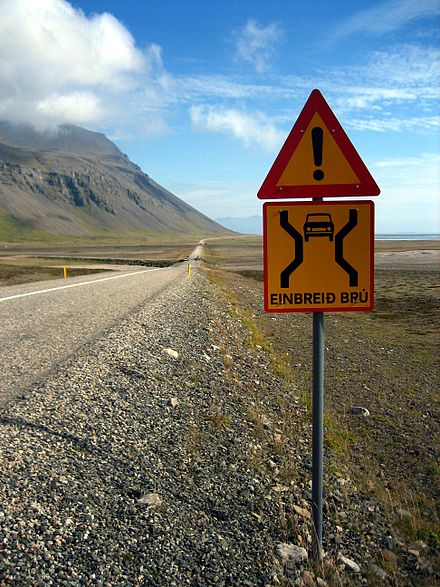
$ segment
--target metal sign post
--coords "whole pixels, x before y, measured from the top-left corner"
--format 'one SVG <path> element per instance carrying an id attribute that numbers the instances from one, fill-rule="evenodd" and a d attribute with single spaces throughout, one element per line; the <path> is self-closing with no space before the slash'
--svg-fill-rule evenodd
<path id="1" fill-rule="evenodd" d="M 323 510 L 323 439 L 324 431 L 323 427 L 324 407 L 324 312 L 315 312 L 313 315 L 313 342 L 312 346 L 313 350 L 312 369 L 312 402 L 312 511 L 314 526 L 314 538 L 312 546 L 314 560 L 321 562 L 322 558 Z M 314 202 L 322 201 L 322 198 L 315 198 Z"/>
<path id="2" fill-rule="evenodd" d="M 322 509 L 323 487 L 323 417 L 324 395 L 324 312 L 313 312 L 313 380 L 312 387 L 313 393 L 312 404 L 312 508 L 314 527 L 313 555 L 315 560 L 321 561 L 322 557 L 322 531 L 323 521 Z"/>

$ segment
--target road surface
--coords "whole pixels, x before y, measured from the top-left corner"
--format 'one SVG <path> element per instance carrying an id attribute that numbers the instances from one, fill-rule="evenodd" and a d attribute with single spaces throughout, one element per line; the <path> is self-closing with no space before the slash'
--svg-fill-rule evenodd
<path id="1" fill-rule="evenodd" d="M 24 392 L 29 385 L 41 379 L 56 365 L 88 341 L 102 335 L 104 330 L 156 295 L 175 279 L 187 279 L 187 267 L 185 263 L 166 268 L 135 269 L 122 273 L 85 276 L 0 288 L 0 407 L 9 399 Z"/>

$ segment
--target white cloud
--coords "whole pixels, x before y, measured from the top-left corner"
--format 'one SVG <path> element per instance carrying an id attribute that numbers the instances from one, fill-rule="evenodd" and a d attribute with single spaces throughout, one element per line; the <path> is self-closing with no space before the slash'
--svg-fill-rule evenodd
<path id="1" fill-rule="evenodd" d="M 366 56 L 365 60 L 355 66 L 332 68 L 324 72 L 317 72 L 312 79 L 300 79 L 296 76 L 284 78 L 284 86 L 295 88 L 314 85 L 323 91 L 338 116 L 347 118 L 351 123 L 346 125 L 357 130 L 383 131 L 388 130 L 396 132 L 407 131 L 418 131 L 425 132 L 439 127 L 438 104 L 440 94 L 440 51 L 437 47 L 408 44 L 398 44 L 385 51 L 373 51 Z"/>
<path id="2" fill-rule="evenodd" d="M 350 109 L 361 109 L 390 104 L 402 104 L 408 102 L 432 101 L 432 106 L 437 111 L 437 100 L 439 96 L 440 74 L 440 50 L 436 47 L 427 46 L 423 47 L 411 44 L 398 44 L 385 51 L 374 51 L 368 54 L 367 59 L 354 67 L 334 68 L 321 75 L 322 79 L 321 87 L 338 96 L 339 107 Z M 297 83 L 296 77 L 289 83 Z"/>
<path id="3" fill-rule="evenodd" d="M 88 17 L 80 10 L 75 9 L 65 0 L 2 0 L 0 26 L 0 117 L 28 122 L 51 123 L 72 122 L 88 124 L 113 116 L 127 94 L 141 90 L 146 101 L 163 102 L 164 89 L 168 81 L 164 71 L 159 46 L 153 45 L 145 52 L 138 49 L 130 32 L 111 14 L 105 13 Z"/>
<path id="4" fill-rule="evenodd" d="M 335 36 L 336 37 L 343 37 L 363 31 L 373 34 L 384 34 L 398 29 L 412 21 L 440 14 L 440 5 L 438 0 L 387 0 L 363 11 L 357 13 L 342 23 Z"/>
<path id="5" fill-rule="evenodd" d="M 249 19 L 246 25 L 235 32 L 237 52 L 237 59 L 252 65 L 258 73 L 263 73 L 268 67 L 268 63 L 274 52 L 274 46 L 283 34 L 279 24 L 273 23 L 266 26 L 259 25 L 254 19 Z"/>
<path id="6" fill-rule="evenodd" d="M 399 118 L 395 117 L 387 118 L 368 118 L 362 119 L 350 118 L 349 124 L 347 125 L 349 128 L 362 131 L 367 130 L 379 132 L 383 132 L 390 131 L 394 132 L 411 131 L 419 131 L 417 132 L 431 131 L 436 129 L 440 129 L 440 116 L 436 116 L 432 117 L 421 117 Z"/>
<path id="7" fill-rule="evenodd" d="M 73 92 L 63 95 L 53 94 L 43 99 L 35 104 L 36 113 L 40 119 L 43 119 L 49 123 L 56 123 L 61 120 L 68 120 L 72 123 L 81 123 L 94 122 L 100 119 L 103 115 L 103 111 L 99 103 L 99 99 L 95 95 L 85 92 Z"/>
<path id="8" fill-rule="evenodd" d="M 421 97 L 417 95 L 417 88 L 406 88 L 371 86 L 357 85 L 338 86 L 337 97 L 334 103 L 337 110 L 344 111 L 350 111 L 354 110 L 363 111 L 381 111 L 387 106 L 394 105 L 394 106 L 405 103 L 413 103 Z"/>
<path id="9" fill-rule="evenodd" d="M 257 199 L 256 194 L 258 187 L 254 182 L 234 181 L 232 182 L 224 179 L 221 181 L 193 182 L 189 183 L 175 182 L 171 181 L 169 188 L 186 202 L 211 218 L 217 218 L 229 216 L 233 217 L 240 216 L 261 215 L 261 201 Z"/>
<path id="10" fill-rule="evenodd" d="M 192 123 L 196 129 L 206 132 L 215 132 L 231 134 L 236 138 L 243 142 L 246 147 L 257 146 L 262 147 L 268 150 L 272 150 L 280 146 L 285 135 L 276 128 L 272 121 L 260 112 L 251 114 L 221 107 L 207 106 L 198 105 L 190 108 L 190 115 Z"/>
<path id="11" fill-rule="evenodd" d="M 390 51 L 376 51 L 370 54 L 366 63 L 360 65 L 356 68 L 348 68 L 343 73 L 334 71 L 337 89 L 335 103 L 336 109 L 343 112 L 355 111 L 357 115 L 350 115 L 350 127 L 359 130 L 383 131 L 388 130 L 396 132 L 407 131 L 425 131 L 434 129 L 439 127 L 438 107 L 440 80 L 440 50 L 432 47 L 424 47 L 405 44 L 396 46 Z"/>
<path id="12" fill-rule="evenodd" d="M 193 101 L 201 98 L 205 99 L 212 97 L 226 99 L 251 99 L 260 98 L 263 96 L 289 97 L 293 92 L 282 87 L 263 84 L 247 83 L 242 78 L 228 77 L 220 75 L 191 75 L 193 76 L 176 78 L 175 83 L 179 98 L 188 101 Z"/>
<path id="13" fill-rule="evenodd" d="M 411 188 L 416 188 L 422 186 L 426 188 L 430 186 L 434 192 L 440 183 L 440 155 L 435 153 L 424 153 L 418 156 L 399 158 L 389 158 L 378 161 L 373 165 L 379 175 L 383 176 L 385 183 L 392 185 L 404 185 Z"/>
<path id="14" fill-rule="evenodd" d="M 286 126 L 292 122 L 292 105 L 296 103 L 299 94 L 304 94 L 295 87 L 289 87 L 281 80 L 277 83 L 255 83 L 253 79 L 247 80 L 242 77 L 218 75 L 202 74 L 198 75 L 173 77 L 173 90 L 171 100 L 188 105 L 212 103 L 221 103 L 235 110 L 251 107 L 255 109 L 265 109 L 271 112 L 270 120 L 272 125 Z M 280 107 L 280 99 L 285 106 Z"/>
<path id="15" fill-rule="evenodd" d="M 371 79 L 381 80 L 388 83 L 406 87 L 417 84 L 422 87 L 427 87 L 434 83 L 438 84 L 440 76 L 439 66 L 440 58 L 440 51 L 438 47 L 425 46 L 410 44 L 399 44 L 394 46 L 389 51 L 375 51 L 370 54 L 368 63 L 361 73 L 364 73 Z"/>
<path id="16" fill-rule="evenodd" d="M 373 174 L 381 188 L 381 195 L 375 200 L 377 221 L 377 232 L 388 232 L 395 233 L 419 230 L 425 233 L 438 233 L 440 224 L 440 201 L 439 196 L 440 174 L 440 155 L 433 153 L 425 153 L 418 156 L 399 158 L 389 158 L 376 162 L 372 167 Z"/>

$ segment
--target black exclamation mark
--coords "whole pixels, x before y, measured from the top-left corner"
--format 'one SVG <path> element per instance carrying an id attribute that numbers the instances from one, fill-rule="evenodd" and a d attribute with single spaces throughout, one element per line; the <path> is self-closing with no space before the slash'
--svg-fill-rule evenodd
<path id="1" fill-rule="evenodd" d="M 314 164 L 318 167 L 322 165 L 323 138 L 323 129 L 320 127 L 314 127 L 311 132 L 312 136 L 313 156 L 314 160 Z M 324 178 L 324 172 L 320 169 L 316 169 L 313 173 L 313 177 L 315 180 L 320 181 Z"/>

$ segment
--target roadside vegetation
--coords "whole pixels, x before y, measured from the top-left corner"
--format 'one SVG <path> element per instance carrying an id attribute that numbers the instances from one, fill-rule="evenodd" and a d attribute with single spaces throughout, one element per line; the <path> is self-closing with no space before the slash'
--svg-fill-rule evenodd
<path id="1" fill-rule="evenodd" d="M 46 281 L 64 277 L 63 267 L 59 266 L 29 265 L 30 266 L 20 265 L 12 265 L 0 263 L 0 287 L 40 281 Z M 87 275 L 106 271 L 106 269 L 100 269 L 96 268 L 90 269 L 69 266 L 67 272 L 68 277 L 72 277 L 82 275 Z"/>
<path id="2" fill-rule="evenodd" d="M 381 505 L 395 533 L 393 540 L 411 545 L 416 554 L 425 543 L 431 551 L 434 568 L 439 572 L 440 532 L 440 517 L 438 497 L 440 493 L 439 440 L 439 367 L 440 295 L 438 283 L 438 269 L 405 269 L 392 267 L 376 271 L 376 303 L 374 312 L 344 313 L 326 313 L 325 321 L 325 468 L 336 475 L 350 475 L 366 494 L 373 494 Z M 281 375 L 310 413 L 311 399 L 312 320 L 310 314 L 265 314 L 262 308 L 263 272 L 257 269 L 211 270 L 211 278 L 222 287 L 225 296 L 233 302 L 234 312 L 248 329 L 250 340 L 270 355 L 274 372 Z M 221 259 L 225 254 L 220 242 L 208 242 L 208 259 Z M 261 418 L 256 401 L 249 416 L 256 424 Z M 369 415 L 354 414 L 354 407 L 365 407 Z M 397 557 L 382 566 L 397 564 Z M 398 244 L 402 251 L 412 244 Z M 289 427 L 286 421 L 284 431 L 289 435 Z M 390 250 L 391 245 L 385 242 L 385 250 Z M 285 405 L 285 414 L 288 419 L 289 409 Z M 399 555 L 398 546 L 393 551 Z"/>

